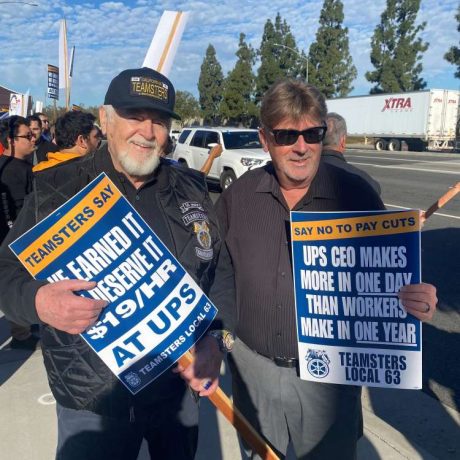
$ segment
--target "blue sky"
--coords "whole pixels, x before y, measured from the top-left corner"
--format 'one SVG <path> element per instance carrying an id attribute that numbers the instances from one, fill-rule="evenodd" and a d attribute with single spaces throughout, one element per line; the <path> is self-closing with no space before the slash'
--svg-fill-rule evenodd
<path id="1" fill-rule="evenodd" d="M 0 84 L 21 93 L 29 90 L 35 100 L 44 100 L 47 82 L 47 64 L 58 65 L 58 40 L 60 19 L 66 17 L 69 47 L 76 46 L 71 102 L 76 104 L 101 105 L 109 81 L 123 69 L 141 66 L 163 10 L 187 11 L 191 14 L 170 75 L 176 89 L 191 91 L 196 97 L 200 67 L 208 44 L 213 43 L 225 74 L 232 69 L 235 62 L 239 33 L 243 31 L 254 48 L 259 48 L 264 25 L 268 18 L 274 20 L 277 12 L 288 22 L 300 49 L 306 50 L 315 37 L 323 0 L 273 0 L 264 3 L 259 0 L 193 1 L 143 0 L 124 2 L 109 1 L 83 2 L 52 0 L 29 0 L 39 6 L 4 3 L 0 0 L 0 53 L 1 61 Z M 455 67 L 443 59 L 445 53 L 453 44 L 460 45 L 455 16 L 458 0 L 422 0 L 418 20 L 428 22 L 422 38 L 431 44 L 423 59 L 423 75 L 430 88 L 460 89 L 460 80 L 454 78 Z M 353 95 L 367 94 L 371 86 L 364 78 L 365 71 L 372 70 L 369 58 L 371 37 L 385 7 L 387 0 L 343 0 L 345 16 L 344 25 L 349 28 L 350 48 L 354 63 L 358 70 L 358 77 L 354 82 Z"/>

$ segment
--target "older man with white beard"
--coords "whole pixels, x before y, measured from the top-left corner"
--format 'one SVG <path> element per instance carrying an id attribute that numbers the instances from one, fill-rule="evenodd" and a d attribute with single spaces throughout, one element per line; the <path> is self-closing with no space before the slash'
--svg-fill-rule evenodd
<path id="1" fill-rule="evenodd" d="M 205 397 L 217 389 L 220 365 L 226 345 L 222 339 L 232 327 L 231 309 L 234 303 L 233 278 L 225 259 L 229 254 L 220 251 L 221 243 L 214 213 L 203 175 L 173 165 L 161 157 L 167 147 L 171 118 L 179 118 L 174 111 L 175 91 L 170 81 L 159 73 L 147 68 L 125 70 L 112 80 L 100 111 L 101 126 L 107 137 L 107 145 L 95 153 L 44 171 L 36 177 L 36 185 L 16 223 L 0 250 L 0 304 L 15 305 L 14 309 L 5 309 L 5 315 L 21 324 L 41 323 L 42 327 L 42 348 L 50 386 L 57 402 L 58 430 L 57 459 L 68 460 L 118 460 L 136 459 L 143 438 L 147 439 L 151 458 L 193 460 L 196 448 L 198 425 L 198 407 L 187 386 Z M 189 273 L 228 317 L 220 316 L 212 324 L 210 333 L 200 340 L 195 347 L 195 363 L 191 366 L 167 371 L 145 389 L 132 396 L 78 334 L 96 322 L 106 302 L 82 297 L 75 292 L 95 288 L 96 282 L 66 279 L 52 284 L 33 280 L 8 249 L 8 244 L 83 188 L 101 172 L 105 172 Z M 207 251 L 200 250 L 200 237 L 196 228 L 205 228 L 211 245 Z M 220 292 L 210 287 L 215 279 Z"/>

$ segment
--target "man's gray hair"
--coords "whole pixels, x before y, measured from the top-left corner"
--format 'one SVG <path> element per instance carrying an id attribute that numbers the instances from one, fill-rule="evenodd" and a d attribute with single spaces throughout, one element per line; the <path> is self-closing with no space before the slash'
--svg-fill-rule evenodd
<path id="1" fill-rule="evenodd" d="M 113 118 L 113 113 L 114 115 L 115 111 L 112 105 L 104 105 L 102 106 L 106 113 L 107 118 L 110 120 Z"/>
<path id="2" fill-rule="evenodd" d="M 347 127 L 345 119 L 340 115 L 333 112 L 329 112 L 326 117 L 327 127 L 327 131 L 325 137 L 323 141 L 323 147 L 330 146 L 335 146 L 339 145 L 342 137 L 347 135 Z"/>
<path id="3" fill-rule="evenodd" d="M 267 128 L 272 128 L 281 122 L 286 120 L 290 120 L 295 122 L 304 121 L 306 117 L 310 118 L 313 122 L 322 124 L 325 120 L 327 112 L 326 102 L 323 94 L 314 86 L 306 83 L 300 80 L 285 78 L 274 83 L 266 92 L 262 100 L 260 114 L 260 120 L 263 126 Z"/>

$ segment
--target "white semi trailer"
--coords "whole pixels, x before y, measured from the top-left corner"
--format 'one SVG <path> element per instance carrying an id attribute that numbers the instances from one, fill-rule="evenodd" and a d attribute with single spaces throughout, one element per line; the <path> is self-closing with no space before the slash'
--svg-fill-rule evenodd
<path id="1" fill-rule="evenodd" d="M 377 150 L 400 150 L 405 142 L 410 150 L 443 150 L 455 148 L 456 130 L 459 112 L 460 91 L 433 89 L 413 92 L 369 95 L 332 99 L 327 101 L 328 111 L 338 113 L 346 119 L 348 136 L 360 136 L 374 138 L 374 145 Z"/>

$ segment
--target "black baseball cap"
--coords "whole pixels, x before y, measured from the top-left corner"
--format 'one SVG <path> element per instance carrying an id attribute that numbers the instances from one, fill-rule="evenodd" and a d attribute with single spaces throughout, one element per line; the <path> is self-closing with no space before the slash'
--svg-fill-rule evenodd
<path id="1" fill-rule="evenodd" d="M 137 69 L 128 69 L 123 71 L 112 80 L 105 96 L 104 105 L 111 105 L 115 108 L 124 109 L 150 109 L 158 111 L 180 120 L 180 116 L 174 112 L 175 98 L 175 90 L 170 80 L 160 73 L 150 68 L 144 67 Z"/>

